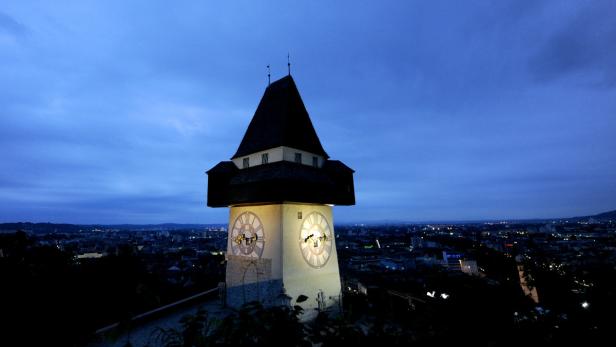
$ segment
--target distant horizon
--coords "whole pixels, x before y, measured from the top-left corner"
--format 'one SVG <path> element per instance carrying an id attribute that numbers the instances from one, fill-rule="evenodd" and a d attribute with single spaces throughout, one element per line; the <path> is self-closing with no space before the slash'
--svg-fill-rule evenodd
<path id="1" fill-rule="evenodd" d="M 357 221 L 343 221 L 334 223 L 340 225 L 351 225 L 364 224 L 368 225 L 383 224 L 467 224 L 493 222 L 528 222 L 539 221 L 560 220 L 595 217 L 595 216 L 606 213 L 616 213 L 616 210 L 602 211 L 597 213 L 586 215 L 569 216 L 559 217 L 533 218 L 506 218 L 484 219 L 473 219 L 451 220 L 442 219 L 440 220 L 421 220 L 417 221 L 409 220 L 399 220 L 395 219 L 385 220 Z M 76 223 L 68 222 L 32 221 L 0 221 L 0 224 L 17 224 L 21 223 L 42 224 L 61 224 L 87 226 L 149 226 L 172 225 L 197 225 L 201 226 L 214 225 L 228 225 L 228 222 L 213 222 L 203 223 L 181 222 L 143 223 Z"/>

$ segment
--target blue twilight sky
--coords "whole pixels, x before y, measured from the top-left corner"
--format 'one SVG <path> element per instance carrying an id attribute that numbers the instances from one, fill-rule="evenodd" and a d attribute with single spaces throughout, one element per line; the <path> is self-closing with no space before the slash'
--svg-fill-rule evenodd
<path id="1" fill-rule="evenodd" d="M 234 153 L 266 86 L 266 64 L 272 64 L 273 80 L 285 75 L 287 51 L 291 53 L 292 72 L 326 152 L 355 169 L 357 206 L 335 208 L 336 221 L 425 220 L 458 220 L 568 216 L 591 214 L 616 208 L 616 1 L 276 1 L 6 1 L 0 2 L 0 222 L 19 221 L 90 223 L 226 222 L 228 210 L 205 208 L 206 170 Z"/>

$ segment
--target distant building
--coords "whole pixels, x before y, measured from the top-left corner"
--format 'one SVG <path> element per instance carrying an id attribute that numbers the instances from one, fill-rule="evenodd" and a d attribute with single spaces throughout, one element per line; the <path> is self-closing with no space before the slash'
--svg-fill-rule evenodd
<path id="1" fill-rule="evenodd" d="M 104 256 L 104 254 L 99 252 L 90 252 L 86 253 L 78 254 L 77 257 L 79 259 L 93 259 L 100 258 Z"/>
<path id="2" fill-rule="evenodd" d="M 405 270 L 405 266 L 399 261 L 395 261 L 391 259 L 381 259 L 379 262 L 380 267 L 383 269 L 391 271 L 396 271 Z"/>
<path id="3" fill-rule="evenodd" d="M 423 248 L 423 238 L 419 236 L 413 236 L 411 239 L 411 245 L 413 249 Z"/>
<path id="4" fill-rule="evenodd" d="M 516 257 L 517 264 L 517 268 L 519 277 L 520 285 L 525 295 L 529 297 L 537 304 L 539 303 L 539 299 L 538 295 L 537 288 L 528 283 L 527 277 L 525 271 L 524 265 L 521 262 L 521 255 Z"/>
<path id="5" fill-rule="evenodd" d="M 477 261 L 473 260 L 465 260 L 461 259 L 459 260 L 460 266 L 460 270 L 464 273 L 475 276 L 477 276 L 481 273 L 479 273 L 479 269 L 477 263 Z"/>

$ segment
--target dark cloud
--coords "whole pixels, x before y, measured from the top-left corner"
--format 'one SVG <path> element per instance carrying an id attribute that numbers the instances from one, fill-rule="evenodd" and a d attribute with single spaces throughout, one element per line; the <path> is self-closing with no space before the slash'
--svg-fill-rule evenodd
<path id="1" fill-rule="evenodd" d="M 529 67 L 535 78 L 541 81 L 549 81 L 570 76 L 577 73 L 581 82 L 598 86 L 616 86 L 616 52 L 613 48 L 616 44 L 616 24 L 613 19 L 616 12 L 616 6 L 613 2 L 605 1 L 586 3 L 584 7 L 564 18 L 555 16 L 552 21 L 563 21 L 557 25 L 557 29 L 551 33 L 545 43 L 530 60 Z"/>
<path id="2" fill-rule="evenodd" d="M 21 23 L 11 16 L 3 12 L 0 12 L 0 32 L 4 32 L 9 34 L 15 36 L 19 37 L 25 35 L 27 32 L 27 27 Z"/>

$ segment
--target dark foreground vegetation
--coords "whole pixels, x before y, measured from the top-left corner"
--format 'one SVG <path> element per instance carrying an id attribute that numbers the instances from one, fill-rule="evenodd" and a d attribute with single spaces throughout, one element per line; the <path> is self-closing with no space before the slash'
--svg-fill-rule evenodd
<path id="1" fill-rule="evenodd" d="M 2 252 L 0 259 L 0 306 L 4 322 L 1 328 L 0 346 L 62 346 L 81 345 L 88 341 L 95 330 L 112 323 L 124 321 L 135 315 L 213 287 L 223 278 L 219 269 L 224 269 L 223 256 L 204 255 L 195 266 L 196 270 L 183 281 L 170 281 L 165 269 L 158 270 L 153 264 L 168 262 L 170 255 L 145 258 L 135 255 L 131 246 L 120 247 L 116 253 L 96 259 L 77 259 L 70 251 L 63 251 L 53 246 L 40 246 L 23 232 L 11 234 L 0 234 L 0 248 Z M 177 261 L 181 261 L 182 255 L 176 253 Z"/>

